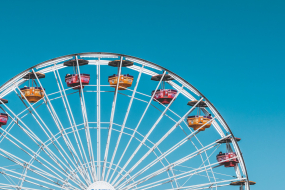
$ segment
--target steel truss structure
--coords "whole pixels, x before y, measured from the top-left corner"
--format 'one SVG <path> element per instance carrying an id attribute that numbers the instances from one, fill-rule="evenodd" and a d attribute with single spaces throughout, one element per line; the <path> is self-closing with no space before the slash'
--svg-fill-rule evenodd
<path id="1" fill-rule="evenodd" d="M 10 103 L 4 104 L 0 99 L 2 112 L 9 115 L 8 124 L 0 128 L 0 189 L 86 189 L 93 183 L 97 181 L 106 181 L 118 190 L 134 189 L 138 190 L 153 189 L 193 190 L 204 189 L 234 189 L 238 187 L 228 187 L 231 182 L 245 180 L 245 190 L 250 190 L 246 167 L 238 144 L 228 125 L 218 111 L 209 100 L 192 85 L 174 73 L 154 63 L 138 58 L 122 54 L 100 53 L 80 53 L 60 57 L 46 61 L 24 71 L 5 83 L 0 89 L 0 98 L 8 99 Z M 27 80 L 22 78 L 29 72 L 38 72 L 46 74 L 46 78 L 41 80 L 36 77 L 37 84 L 44 89 L 45 95 L 41 100 L 33 104 L 21 98 L 22 93 L 20 89 Z M 78 73 L 88 73 L 91 77 L 90 84 L 83 87 L 80 82 L 80 90 L 74 90 L 64 85 L 64 75 L 71 70 L 62 64 L 69 59 L 76 59 Z M 171 75 L 175 80 L 166 82 L 167 87 L 178 91 L 175 98 L 167 106 L 153 100 L 155 92 L 152 96 L 150 90 L 158 91 L 163 81 L 154 82 L 149 79 L 156 74 Z M 187 126 L 187 116 L 195 114 L 195 109 L 200 101 L 205 101 L 208 107 L 202 109 L 203 113 L 212 115 L 212 127 L 204 131 L 193 130 Z M 131 87 L 125 90 L 118 90 L 118 84 L 112 88 L 107 82 L 108 75 L 116 73 L 116 69 L 107 65 L 109 61 L 120 60 L 120 64 L 117 75 L 128 72 L 134 75 L 134 82 Z M 226 151 L 226 145 L 217 143 L 217 140 L 232 138 L 231 146 L 239 161 L 238 167 L 230 168 L 225 168 L 218 163 L 215 157 L 219 150 Z M 134 61 L 134 66 L 122 68 L 122 60 Z M 88 65 L 79 67 L 77 59 L 84 59 L 89 61 Z M 187 106 L 187 101 L 199 100 L 193 107 Z"/>

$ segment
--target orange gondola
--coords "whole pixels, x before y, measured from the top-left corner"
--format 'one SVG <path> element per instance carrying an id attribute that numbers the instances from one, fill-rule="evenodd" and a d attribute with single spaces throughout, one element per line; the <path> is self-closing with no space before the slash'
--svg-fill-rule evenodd
<path id="1" fill-rule="evenodd" d="M 189 101 L 187 105 L 191 106 L 195 106 L 196 104 L 197 110 L 197 115 L 192 116 L 188 116 L 187 120 L 189 128 L 190 127 L 194 129 L 192 130 L 205 131 L 206 128 L 210 128 L 212 121 L 211 122 L 212 118 L 211 115 L 203 116 L 201 114 L 201 108 L 203 108 L 207 107 L 207 104 L 203 101 L 198 102 L 197 100 L 193 101 Z"/>
<path id="2" fill-rule="evenodd" d="M 205 129 L 210 127 L 211 126 L 211 122 L 208 122 L 213 118 L 210 116 L 201 116 L 198 115 L 194 116 L 188 116 L 187 120 L 188 124 L 188 126 L 194 129 L 195 130 L 199 129 L 199 131 L 205 131 Z"/>
<path id="3" fill-rule="evenodd" d="M 39 88 L 35 80 L 36 79 L 38 79 L 45 78 L 45 74 L 40 73 L 36 72 L 36 73 L 31 72 L 29 73 L 23 77 L 25 79 L 29 79 L 29 86 L 25 86 L 25 87 L 20 89 L 21 91 L 21 98 L 24 99 L 26 98 L 30 103 L 34 103 L 38 101 L 44 97 L 44 88 L 43 90 L 40 86 Z M 34 82 L 36 86 L 36 87 L 33 86 Z"/>
<path id="4" fill-rule="evenodd" d="M 126 60 L 114 60 L 109 62 L 108 65 L 114 67 L 118 67 L 118 74 L 114 74 L 108 77 L 108 81 L 111 87 L 116 88 L 118 83 L 118 91 L 119 90 L 125 90 L 132 85 L 134 78 L 134 77 L 128 74 L 120 74 L 120 76 L 118 77 L 120 65 L 121 67 L 125 67 L 132 66 L 133 64 L 133 62 Z M 119 85 L 118 82 L 118 80 L 119 81 Z"/>
<path id="5" fill-rule="evenodd" d="M 20 89 L 22 93 L 21 94 L 22 99 L 25 99 L 26 96 L 26 98 L 30 103 L 34 103 L 38 101 L 44 97 L 44 92 L 42 88 L 40 87 L 25 87 Z"/>
<path id="6" fill-rule="evenodd" d="M 112 88 L 113 86 L 115 89 L 119 79 L 119 83 L 118 90 L 124 90 L 131 86 L 133 81 L 133 76 L 129 75 L 130 74 L 124 75 L 120 75 L 120 77 L 117 76 L 119 75 L 115 75 L 115 74 L 108 77 L 108 81 Z"/>

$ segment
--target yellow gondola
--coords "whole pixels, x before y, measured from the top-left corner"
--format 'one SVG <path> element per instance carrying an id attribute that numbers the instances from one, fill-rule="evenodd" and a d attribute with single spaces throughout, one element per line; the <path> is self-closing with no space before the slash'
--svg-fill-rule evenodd
<path id="1" fill-rule="evenodd" d="M 39 73 L 40 72 L 33 73 L 35 72 L 30 72 L 22 78 L 27 79 L 29 80 L 29 84 L 28 88 L 26 85 L 25 87 L 20 89 L 21 91 L 21 95 L 22 99 L 26 99 L 25 98 L 31 103 L 34 103 L 38 101 L 44 97 L 44 89 L 43 89 L 40 87 L 33 87 L 34 82 L 36 86 L 38 86 L 35 80 L 36 79 L 40 79 L 45 78 L 45 74 Z"/>
<path id="2" fill-rule="evenodd" d="M 194 129 L 195 130 L 201 131 L 205 131 L 205 129 L 210 127 L 212 122 L 212 117 L 210 115 L 206 116 L 202 116 L 200 115 L 201 109 L 207 107 L 207 104 L 203 101 L 198 102 L 197 100 L 188 102 L 189 107 L 190 106 L 194 106 L 195 104 L 198 109 L 197 112 L 199 114 L 192 116 L 188 116 L 187 120 L 188 124 L 188 126 Z"/>
<path id="3" fill-rule="evenodd" d="M 190 116 L 187 118 L 188 126 L 194 129 L 195 130 L 199 129 L 199 131 L 204 131 L 205 129 L 210 127 L 211 126 L 211 122 L 209 122 L 212 118 L 209 116 Z M 202 126 L 204 127 L 201 127 Z"/>
<path id="4" fill-rule="evenodd" d="M 20 89 L 22 93 L 21 96 L 23 100 L 26 96 L 26 98 L 30 103 L 34 103 L 38 101 L 44 97 L 44 92 L 42 88 L 40 87 L 25 87 Z"/>
<path id="5" fill-rule="evenodd" d="M 119 79 L 119 85 L 118 89 L 120 90 L 124 90 L 132 85 L 133 80 L 133 76 L 126 74 L 128 75 L 120 75 L 120 77 L 117 76 L 119 75 L 115 75 L 115 74 L 111 76 L 110 75 L 108 79 L 109 83 L 111 86 L 112 87 L 116 88 L 116 86 L 118 82 L 118 77 Z"/>
<path id="6" fill-rule="evenodd" d="M 118 73 L 117 75 L 115 74 L 108 77 L 108 81 L 111 86 L 111 87 L 116 88 L 119 80 L 119 83 L 118 90 L 125 90 L 132 85 L 134 77 L 128 74 L 125 75 L 121 73 L 119 77 L 118 76 L 120 72 L 119 71 L 120 67 L 126 67 L 133 66 L 133 62 L 126 60 L 114 60 L 109 62 L 108 65 L 114 67 L 118 67 Z"/>

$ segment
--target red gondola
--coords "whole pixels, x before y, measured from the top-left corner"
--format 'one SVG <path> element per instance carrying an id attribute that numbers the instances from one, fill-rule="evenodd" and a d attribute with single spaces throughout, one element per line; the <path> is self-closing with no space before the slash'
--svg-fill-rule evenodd
<path id="1" fill-rule="evenodd" d="M 84 85 L 88 85 L 90 80 L 90 75 L 88 74 L 82 74 L 81 73 L 80 78 L 78 74 L 67 74 L 65 77 L 65 82 L 66 82 L 68 87 L 72 87 L 74 89 L 80 89 L 81 87 L 80 83 L 80 79 L 81 77 L 82 88 L 84 88 Z"/>
<path id="2" fill-rule="evenodd" d="M 6 125 L 8 120 L 8 114 L 2 113 L 0 113 L 0 128 L 2 125 Z"/>
<path id="3" fill-rule="evenodd" d="M 6 125 L 8 120 L 8 114 L 2 113 L 0 113 L 0 127 L 2 127 L 2 125 Z M 4 104 L 8 103 L 8 100 L 0 98 L 1 101 L 0 104 L 4 103 L 2 104 Z"/>
<path id="4" fill-rule="evenodd" d="M 76 66 L 81 66 L 86 65 L 90 62 L 88 60 L 78 59 L 74 59 L 64 62 L 64 66 L 66 66 L 73 67 L 74 73 L 75 74 L 66 74 L 65 79 L 65 81 L 68 87 L 72 87 L 74 89 L 81 89 L 81 85 L 82 83 L 82 87 L 83 89 L 85 85 L 89 85 L 90 77 L 90 75 L 89 74 L 85 74 L 81 73 L 79 77 L 78 71 L 78 67 Z M 80 78 L 81 80 L 81 84 L 80 83 Z"/>
<path id="5" fill-rule="evenodd" d="M 165 81 L 175 80 L 174 79 L 174 78 L 167 74 L 164 75 L 160 74 L 158 75 L 152 76 L 151 80 L 158 81 L 162 81 L 162 89 L 155 91 L 152 91 L 152 96 L 155 92 L 155 94 L 153 98 L 154 101 L 157 101 L 163 104 L 169 104 L 175 97 L 177 93 L 177 90 L 171 89 L 165 89 Z"/>
<path id="6" fill-rule="evenodd" d="M 154 100 L 159 102 L 163 104 L 169 104 L 172 100 L 173 99 L 174 99 L 177 93 L 177 90 L 169 89 L 159 89 L 161 90 L 157 90 L 153 98 Z M 156 91 L 152 91 L 152 96 L 153 94 Z"/>
<path id="7" fill-rule="evenodd" d="M 224 165 L 226 167 L 235 167 L 239 162 L 238 160 L 235 152 L 224 153 L 220 152 L 216 157 L 218 162 L 219 162 L 220 165 Z"/>

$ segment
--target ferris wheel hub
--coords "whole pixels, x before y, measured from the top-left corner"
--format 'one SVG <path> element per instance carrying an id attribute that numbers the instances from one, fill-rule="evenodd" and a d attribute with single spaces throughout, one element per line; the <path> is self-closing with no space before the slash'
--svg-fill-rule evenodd
<path id="1" fill-rule="evenodd" d="M 87 190 L 115 190 L 113 186 L 107 182 L 105 181 L 98 181 L 94 183 L 89 186 Z"/>

